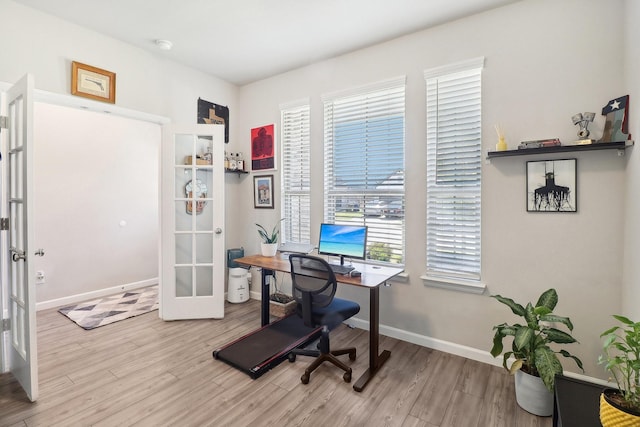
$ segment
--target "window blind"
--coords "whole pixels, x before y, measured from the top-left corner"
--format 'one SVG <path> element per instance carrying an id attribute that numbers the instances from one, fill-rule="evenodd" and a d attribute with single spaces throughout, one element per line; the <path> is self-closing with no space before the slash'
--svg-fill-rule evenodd
<path id="1" fill-rule="evenodd" d="M 404 180 L 405 109 L 405 78 L 401 77 L 343 93 L 324 96 L 324 191 L 324 221 L 329 223 L 363 225 L 368 225 L 367 259 L 383 262 L 404 263 L 405 207 Z"/>
<path id="2" fill-rule="evenodd" d="M 425 72 L 427 107 L 427 239 L 427 271 L 429 275 L 455 279 L 480 280 L 481 268 L 481 60 L 474 60 L 464 66 L 456 65 L 451 73 L 448 68 Z"/>
<path id="3" fill-rule="evenodd" d="M 282 229 L 283 241 L 294 242 L 310 243 L 310 108 L 308 104 L 281 106 L 282 174 L 282 215 L 283 220 Z"/>

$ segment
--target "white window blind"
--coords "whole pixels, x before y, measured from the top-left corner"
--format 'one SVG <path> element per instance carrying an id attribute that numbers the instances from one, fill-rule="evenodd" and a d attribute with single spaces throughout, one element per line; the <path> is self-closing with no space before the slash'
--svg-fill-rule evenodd
<path id="1" fill-rule="evenodd" d="M 301 105 L 287 105 L 281 106 L 282 152 L 282 216 L 284 220 L 282 224 L 283 242 L 297 242 L 310 243 L 310 108 L 308 103 Z"/>
<path id="2" fill-rule="evenodd" d="M 483 59 L 479 59 L 426 72 L 427 124 L 427 275 L 446 279 L 479 281 L 481 272 L 481 74 Z"/>
<path id="3" fill-rule="evenodd" d="M 368 225 L 367 260 L 404 264 L 405 207 L 404 179 L 405 109 L 405 78 L 401 77 L 350 91 L 324 96 L 324 164 L 325 168 L 324 183 L 324 221 L 329 223 L 363 225 Z"/>

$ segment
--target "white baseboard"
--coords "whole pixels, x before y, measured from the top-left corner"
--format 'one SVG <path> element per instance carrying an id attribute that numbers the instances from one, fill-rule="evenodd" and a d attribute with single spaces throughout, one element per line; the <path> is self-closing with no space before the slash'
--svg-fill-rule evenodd
<path id="1" fill-rule="evenodd" d="M 69 296 L 57 299 L 36 303 L 36 311 L 59 307 L 85 301 L 110 295 L 120 292 L 147 287 L 158 283 L 158 277 L 140 281 L 121 285 L 84 293 Z"/>

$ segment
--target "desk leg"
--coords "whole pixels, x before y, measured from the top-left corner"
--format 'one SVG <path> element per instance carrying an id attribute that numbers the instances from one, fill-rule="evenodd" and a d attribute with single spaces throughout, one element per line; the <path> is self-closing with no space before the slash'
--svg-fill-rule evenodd
<path id="1" fill-rule="evenodd" d="M 370 329 L 369 333 L 370 337 L 369 362 L 369 367 L 361 377 L 357 381 L 353 387 L 356 392 L 361 392 L 367 384 L 390 357 L 390 351 L 386 350 L 379 354 L 379 287 L 374 287 L 370 289 Z"/>
<path id="2" fill-rule="evenodd" d="M 274 275 L 274 271 L 262 268 L 261 277 L 261 326 L 265 326 L 270 323 L 269 306 L 270 283 L 268 277 Z"/>

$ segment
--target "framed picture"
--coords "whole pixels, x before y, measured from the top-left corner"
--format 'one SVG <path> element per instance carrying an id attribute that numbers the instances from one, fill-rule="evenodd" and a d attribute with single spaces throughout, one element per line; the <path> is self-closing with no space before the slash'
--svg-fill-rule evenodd
<path id="1" fill-rule="evenodd" d="M 273 175 L 265 175 L 261 176 L 254 176 L 254 208 L 267 208 L 274 209 L 274 204 Z"/>
<path id="2" fill-rule="evenodd" d="M 116 77 L 115 73 L 88 65 L 73 61 L 72 64 L 72 75 L 71 94 L 109 103 L 115 103 L 115 99 Z"/>
<path id="3" fill-rule="evenodd" d="M 252 170 L 272 170 L 276 169 L 275 159 L 276 155 L 275 124 L 271 124 L 251 129 L 251 160 Z"/>
<path id="4" fill-rule="evenodd" d="M 576 181 L 577 171 L 577 159 L 565 159 L 559 160 L 531 161 L 527 162 L 527 212 L 577 212 L 577 185 Z"/>

